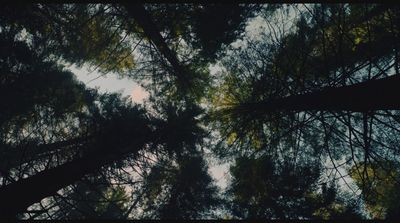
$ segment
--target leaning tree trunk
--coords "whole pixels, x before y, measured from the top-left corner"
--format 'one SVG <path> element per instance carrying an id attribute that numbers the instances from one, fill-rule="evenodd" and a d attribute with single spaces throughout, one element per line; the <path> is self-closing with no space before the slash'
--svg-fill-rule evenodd
<path id="1" fill-rule="evenodd" d="M 5 172 L 8 172 L 10 169 L 18 167 L 23 164 L 35 160 L 45 157 L 57 152 L 73 147 L 77 148 L 82 147 L 92 138 L 88 137 L 79 137 L 62 141 L 45 144 L 35 145 L 23 145 L 16 147 L 8 146 L 4 146 L 0 149 L 0 153 L 2 162 L 0 164 L 0 169 Z"/>
<path id="2" fill-rule="evenodd" d="M 77 181 L 86 175 L 97 171 L 104 166 L 112 163 L 123 158 L 129 154 L 134 155 L 149 141 L 151 134 L 139 134 L 138 132 L 136 139 L 127 144 L 122 147 L 118 147 L 118 142 L 113 146 L 114 142 L 101 140 L 100 142 L 94 144 L 89 148 L 92 152 L 88 153 L 83 157 L 74 160 L 51 169 L 40 172 L 35 175 L 4 186 L 0 188 L 0 217 L 10 219 L 15 218 L 18 213 L 22 213 L 31 205 L 49 196 L 53 195 L 59 190 Z"/>
<path id="3" fill-rule="evenodd" d="M 230 112 L 245 112 L 250 114 L 254 112 L 262 113 L 278 111 L 323 111 L 343 111 L 364 112 L 376 110 L 400 110 L 400 75 L 395 75 L 376 80 L 370 80 L 360 83 L 352 85 L 334 88 L 326 88 L 320 91 L 300 95 L 296 95 L 262 102 L 248 103 L 243 103 L 223 110 Z"/>

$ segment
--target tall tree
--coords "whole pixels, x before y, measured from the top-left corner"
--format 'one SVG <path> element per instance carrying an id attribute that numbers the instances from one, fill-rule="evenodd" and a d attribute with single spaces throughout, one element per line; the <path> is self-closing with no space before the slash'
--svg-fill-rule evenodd
<path id="1" fill-rule="evenodd" d="M 144 117 L 142 112 L 135 109 L 131 109 L 121 116 L 117 115 L 109 120 L 105 125 L 105 129 L 96 141 L 83 150 L 83 155 L 70 161 L 53 168 L 45 170 L 25 179 L 21 179 L 16 182 L 3 186 L 0 190 L 0 196 L 3 200 L 12 200 L 12 202 L 2 202 L 1 207 L 2 213 L 6 213 L 11 216 L 23 211 L 29 206 L 48 196 L 52 195 L 59 190 L 73 183 L 86 175 L 97 171 L 102 167 L 110 164 L 130 154 L 135 155 L 148 141 L 151 136 L 151 132 Z"/>
<path id="2" fill-rule="evenodd" d="M 331 165 L 332 172 L 342 181 L 351 192 L 353 187 L 344 173 L 343 166 L 349 167 L 361 161 L 369 163 L 382 158 L 398 163 L 398 147 L 392 142 L 397 141 L 398 128 L 398 100 L 395 96 L 395 84 L 390 87 L 392 81 L 397 82 L 398 78 L 396 53 L 398 49 L 398 35 L 395 27 L 398 27 L 397 9 L 381 5 L 323 4 L 306 5 L 291 5 L 277 10 L 278 15 L 282 15 L 292 18 L 292 29 L 287 29 L 288 24 L 265 12 L 264 16 L 270 18 L 273 22 L 266 21 L 266 31 L 256 38 L 248 38 L 238 47 L 234 46 L 222 61 L 225 69 L 219 73 L 220 78 L 211 98 L 214 103 L 214 124 L 224 140 L 221 149 L 237 148 L 233 155 L 259 152 L 263 150 L 269 153 L 286 154 L 287 144 L 293 143 L 293 154 L 305 154 L 310 157 L 319 157 L 324 165 Z M 386 106 L 377 102 L 390 104 Z"/>

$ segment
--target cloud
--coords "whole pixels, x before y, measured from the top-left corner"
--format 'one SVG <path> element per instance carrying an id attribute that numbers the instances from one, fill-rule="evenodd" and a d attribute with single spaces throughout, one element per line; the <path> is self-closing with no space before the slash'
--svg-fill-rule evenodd
<path id="1" fill-rule="evenodd" d="M 142 103 L 144 99 L 148 98 L 149 96 L 148 92 L 147 92 L 141 87 L 136 85 L 133 90 L 130 96 L 133 102 L 138 103 Z"/>

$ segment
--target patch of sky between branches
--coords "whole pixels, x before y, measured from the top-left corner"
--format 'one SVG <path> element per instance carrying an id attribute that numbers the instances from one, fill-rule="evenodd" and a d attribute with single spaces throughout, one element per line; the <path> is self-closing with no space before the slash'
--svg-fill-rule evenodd
<path id="1" fill-rule="evenodd" d="M 117 78 L 117 75 L 110 73 L 104 75 L 99 73 L 95 71 L 93 72 L 89 71 L 87 67 L 83 66 L 82 68 L 79 68 L 74 65 L 72 65 L 67 68 L 75 74 L 76 78 L 90 88 L 96 88 L 102 93 L 108 92 L 109 93 L 116 92 L 121 93 L 122 96 L 129 96 L 133 102 L 140 104 L 144 102 L 149 96 L 148 92 L 147 92 L 138 84 L 132 80 L 128 78 Z"/>

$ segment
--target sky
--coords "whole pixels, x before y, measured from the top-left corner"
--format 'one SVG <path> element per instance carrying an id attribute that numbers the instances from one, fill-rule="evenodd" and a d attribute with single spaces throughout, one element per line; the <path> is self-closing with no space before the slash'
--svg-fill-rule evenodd
<path id="1" fill-rule="evenodd" d="M 74 64 L 67 69 L 72 71 L 76 76 L 79 80 L 86 84 L 86 86 L 93 88 L 98 87 L 100 92 L 104 93 L 107 92 L 120 92 L 124 96 L 129 96 L 133 102 L 139 103 L 143 103 L 143 100 L 148 97 L 148 93 L 140 86 L 131 79 L 127 78 L 118 79 L 116 75 L 111 73 L 107 74 L 108 75 L 103 75 L 95 71 L 93 72 L 88 71 L 87 67 L 78 68 Z M 92 81 L 92 79 L 96 79 Z"/>

